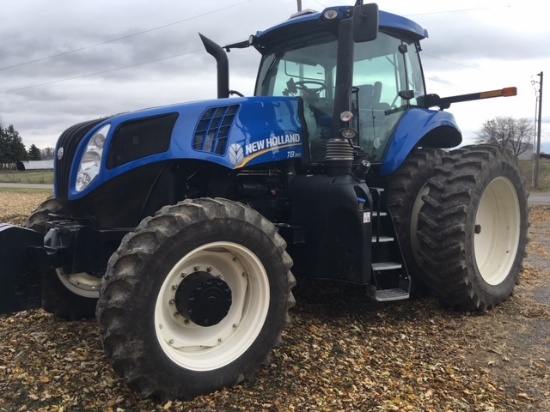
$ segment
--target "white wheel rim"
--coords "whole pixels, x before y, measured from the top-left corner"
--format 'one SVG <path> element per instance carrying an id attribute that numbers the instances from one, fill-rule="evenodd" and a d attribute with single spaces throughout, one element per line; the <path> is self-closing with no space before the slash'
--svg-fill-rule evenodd
<path id="1" fill-rule="evenodd" d="M 519 203 L 515 189 L 511 182 L 503 177 L 498 177 L 489 183 L 480 200 L 475 221 L 476 229 L 473 234 L 474 244 L 475 260 L 479 272 L 484 281 L 491 285 L 497 285 L 504 281 L 508 275 L 516 258 L 520 236 L 521 214 Z"/>
<path id="2" fill-rule="evenodd" d="M 75 294 L 86 298 L 97 299 L 99 298 L 99 292 L 101 281 L 101 279 L 86 273 L 82 273 L 66 275 L 62 269 L 58 268 L 56 272 L 59 279 L 66 288 Z"/>
<path id="3" fill-rule="evenodd" d="M 267 317 L 270 300 L 270 291 L 269 282 L 265 268 L 253 252 L 239 244 L 228 242 L 215 242 L 200 247 L 190 252 L 176 263 L 163 282 L 156 301 L 154 317 L 156 336 L 161 347 L 167 356 L 174 362 L 184 368 L 197 371 L 215 370 L 229 364 L 241 356 L 253 343 L 259 335 Z M 196 324 L 178 313 L 174 303 L 177 286 L 181 283 L 184 277 L 198 270 L 207 270 L 215 276 L 220 277 L 231 289 L 232 303 L 226 316 L 216 325 L 205 327 Z"/>

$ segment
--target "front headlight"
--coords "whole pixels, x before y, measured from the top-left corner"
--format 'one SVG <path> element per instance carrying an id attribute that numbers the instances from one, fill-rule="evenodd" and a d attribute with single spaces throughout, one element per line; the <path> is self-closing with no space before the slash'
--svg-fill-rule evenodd
<path id="1" fill-rule="evenodd" d="M 105 125 L 94 134 L 89 141 L 80 163 L 77 175 L 75 188 L 77 192 L 83 191 L 100 173 L 103 150 L 105 140 L 110 128 L 110 125 Z"/>

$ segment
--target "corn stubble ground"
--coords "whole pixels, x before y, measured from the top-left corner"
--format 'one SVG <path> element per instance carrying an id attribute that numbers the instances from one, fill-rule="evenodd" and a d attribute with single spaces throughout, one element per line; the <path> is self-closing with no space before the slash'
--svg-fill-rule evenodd
<path id="1" fill-rule="evenodd" d="M 488 313 L 480 314 L 457 313 L 443 308 L 430 298 L 387 304 L 378 304 L 367 300 L 361 289 L 328 283 L 299 282 L 295 290 L 298 305 L 292 310 L 293 322 L 283 335 L 283 346 L 274 350 L 270 365 L 258 370 L 255 381 L 186 402 L 174 401 L 163 403 L 141 399 L 129 390 L 112 370 L 103 353 L 95 321 L 61 322 L 41 310 L 24 312 L 11 316 L 0 316 L 0 411 L 348 411 L 550 411 L 550 264 L 548 258 L 550 247 L 550 208 L 532 208 L 529 251 L 521 284 L 512 298 Z M 47 195 L 0 192 L 0 221 L 20 224 Z"/>

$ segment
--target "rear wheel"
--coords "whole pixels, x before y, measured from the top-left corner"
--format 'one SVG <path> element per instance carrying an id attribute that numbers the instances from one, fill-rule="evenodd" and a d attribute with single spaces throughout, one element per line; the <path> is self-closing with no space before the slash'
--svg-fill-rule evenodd
<path id="1" fill-rule="evenodd" d="M 164 399 L 177 398 L 188 399 L 236 384 L 246 378 L 251 378 L 259 365 L 266 362 L 273 347 L 280 342 L 281 331 L 288 322 L 288 309 L 294 304 L 290 289 L 295 284 L 290 269 L 292 262 L 285 250 L 286 245 L 272 224 L 255 211 L 241 204 L 222 199 L 194 199 L 164 208 L 153 217 L 144 219 L 135 232 L 126 236 L 118 250 L 112 257 L 102 286 L 97 315 L 104 348 L 115 369 L 131 387 L 145 396 L 154 396 Z"/>
<path id="2" fill-rule="evenodd" d="M 443 304 L 462 310 L 484 310 L 492 307 L 509 297 L 519 279 L 527 241 L 528 215 L 527 196 L 517 162 L 511 153 L 490 145 L 466 146 L 451 153 L 449 167 L 442 168 L 440 173 L 429 182 L 430 190 L 419 217 L 421 227 L 419 238 L 422 245 L 421 252 L 425 258 L 430 287 Z"/>
<path id="3" fill-rule="evenodd" d="M 412 152 L 402 166 L 390 176 L 388 199 L 388 207 L 391 212 L 399 239 L 402 251 L 409 273 L 413 280 L 413 292 L 418 294 L 426 291 L 425 283 L 427 278 L 423 265 L 423 258 L 419 252 L 421 247 L 418 238 L 418 216 L 424 202 L 422 197 L 429 193 L 429 187 L 426 182 L 434 176 L 435 168 L 441 165 L 442 149 L 422 148 Z"/>
<path id="4" fill-rule="evenodd" d="M 46 311 L 61 319 L 74 320 L 93 317 L 99 293 L 100 279 L 87 273 L 67 275 L 62 268 L 50 270 L 42 279 L 42 308 Z M 65 215 L 66 211 L 61 203 L 54 199 L 48 199 L 40 205 L 37 209 L 28 219 L 25 226 L 45 235 L 47 231 L 47 223 L 53 220 L 56 214 Z"/>

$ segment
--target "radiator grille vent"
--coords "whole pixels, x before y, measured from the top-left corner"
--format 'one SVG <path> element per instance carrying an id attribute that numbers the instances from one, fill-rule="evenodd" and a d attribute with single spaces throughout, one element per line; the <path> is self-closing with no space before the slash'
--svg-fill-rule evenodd
<path id="1" fill-rule="evenodd" d="M 193 141 L 193 150 L 202 151 L 220 155 L 224 155 L 226 151 L 228 136 L 236 115 L 240 106 L 238 105 L 232 105 L 223 107 L 211 108 L 205 111 L 200 120 L 195 130 Z"/>

